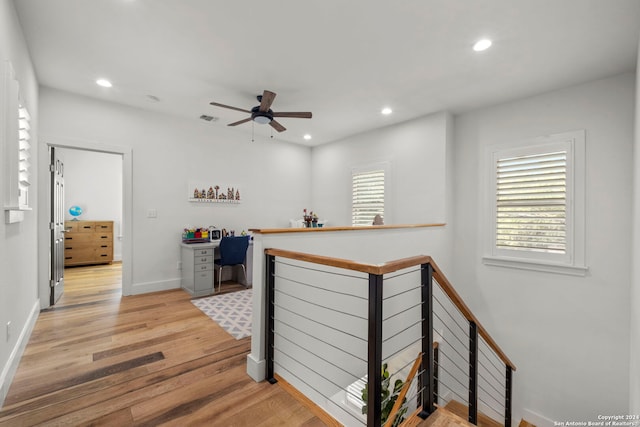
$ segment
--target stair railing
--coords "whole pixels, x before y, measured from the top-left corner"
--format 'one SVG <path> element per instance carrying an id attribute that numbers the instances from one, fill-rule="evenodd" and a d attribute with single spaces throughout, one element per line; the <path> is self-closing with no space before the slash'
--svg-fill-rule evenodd
<path id="1" fill-rule="evenodd" d="M 266 286 L 265 335 L 266 374 L 269 381 L 275 383 L 280 375 L 311 400 L 334 416 L 340 416 L 344 425 L 398 426 L 406 413 L 412 412 L 424 419 L 440 406 L 457 397 L 467 403 L 469 421 L 478 424 L 478 408 L 503 413 L 505 425 L 510 427 L 512 374 L 515 367 L 469 309 L 430 256 L 417 256 L 379 264 L 373 264 L 276 249 L 266 249 L 265 282 Z M 414 383 L 400 378 L 419 352 L 421 358 Z M 386 372 L 386 366 L 417 348 L 407 365 L 401 366 L 392 372 Z M 362 405 L 357 409 L 366 412 L 366 420 L 349 411 L 343 402 L 358 402 Z M 459 373 L 468 367 L 466 386 Z M 394 385 L 397 381 L 404 384 L 401 395 Z M 461 338 L 458 331 L 465 323 L 467 331 Z M 387 418 L 393 405 L 395 411 L 391 421 Z M 504 374 L 495 374 L 503 365 Z"/>

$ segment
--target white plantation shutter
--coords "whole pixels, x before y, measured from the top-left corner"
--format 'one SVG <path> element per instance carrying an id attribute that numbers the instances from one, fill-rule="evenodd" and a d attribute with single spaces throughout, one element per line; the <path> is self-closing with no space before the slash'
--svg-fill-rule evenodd
<path id="1" fill-rule="evenodd" d="M 30 132 L 30 122 L 31 118 L 25 106 L 19 105 L 18 119 L 18 134 L 19 140 L 18 153 L 19 157 L 18 172 L 19 194 L 19 207 L 28 207 L 29 202 L 28 193 L 31 177 L 31 166 L 30 159 L 31 155 Z"/>
<path id="2" fill-rule="evenodd" d="M 484 216 L 487 221 L 483 231 L 485 249 L 482 263 L 490 265 L 573 275 L 584 276 L 587 270 L 585 262 L 585 220 L 586 142 L 584 129 L 524 140 L 498 146 L 488 146 L 486 152 L 486 181 L 487 187 L 485 203 L 488 210 Z"/>
<path id="3" fill-rule="evenodd" d="M 384 169 L 361 172 L 353 172 L 352 177 L 352 226 L 359 226 L 372 225 L 374 217 L 378 214 L 384 217 L 385 179 L 385 173 Z"/>
<path id="4" fill-rule="evenodd" d="M 495 243 L 498 248 L 565 254 L 567 250 L 567 151 L 559 151 L 530 155 L 497 159 L 496 194 L 497 205 Z"/>

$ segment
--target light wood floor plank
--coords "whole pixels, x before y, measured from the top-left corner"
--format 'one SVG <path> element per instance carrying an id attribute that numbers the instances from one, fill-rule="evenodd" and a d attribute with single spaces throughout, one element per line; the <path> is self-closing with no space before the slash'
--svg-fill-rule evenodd
<path id="1" fill-rule="evenodd" d="M 121 298 L 121 265 L 77 267 L 65 270 L 65 292 L 57 306 L 40 313 L 0 414 L 0 426 L 64 425 L 83 426 L 156 426 L 160 425 L 253 426 L 302 426 L 313 427 L 325 425 L 311 412 L 279 387 L 266 382 L 256 383 L 246 375 L 246 357 L 250 350 L 250 338 L 236 340 L 194 306 L 188 294 L 180 289 Z M 223 282 L 223 293 L 245 289 L 242 285 Z"/>

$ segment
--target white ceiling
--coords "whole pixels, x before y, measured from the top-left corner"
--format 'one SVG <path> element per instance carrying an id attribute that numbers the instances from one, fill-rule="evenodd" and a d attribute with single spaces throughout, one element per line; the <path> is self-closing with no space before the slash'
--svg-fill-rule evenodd
<path id="1" fill-rule="evenodd" d="M 317 145 L 438 111 L 461 112 L 635 69 L 640 25 L 640 0 L 422 0 L 418 1 L 346 0 L 303 1 L 299 0 L 249 1 L 199 0 L 14 0 L 39 80 L 42 85 L 105 100 L 191 118 L 199 126 L 201 113 L 215 116 L 220 119 L 207 125 L 223 127 L 248 116 L 244 113 L 208 105 L 212 101 L 247 109 L 258 104 L 254 97 L 266 88 L 278 94 L 272 106 L 274 111 L 313 111 L 313 119 L 278 119 L 288 130 L 273 137 L 300 144 Z M 486 37 L 495 42 L 490 50 L 478 54 L 471 49 L 474 41 Z M 99 88 L 94 81 L 101 76 L 112 80 L 114 88 Z M 251 135 L 251 122 L 232 129 Z M 255 125 L 255 133 L 270 134 L 270 126 Z M 389 117 L 380 115 L 383 105 L 395 110 Z M 306 132 L 313 136 L 311 142 L 301 139 Z M 150 102 L 148 95 L 157 96 L 161 102 Z"/>

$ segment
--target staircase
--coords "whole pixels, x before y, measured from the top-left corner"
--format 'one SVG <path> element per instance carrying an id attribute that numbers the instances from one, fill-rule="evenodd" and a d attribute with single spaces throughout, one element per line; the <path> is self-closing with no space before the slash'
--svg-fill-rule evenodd
<path id="1" fill-rule="evenodd" d="M 378 427 L 384 424 L 407 426 L 477 425 L 482 427 L 511 426 L 512 375 L 516 368 L 475 316 L 431 257 L 420 255 L 379 264 L 366 264 L 347 260 L 271 248 L 265 250 L 265 359 L 266 377 L 272 384 L 284 380 L 336 420 L 336 425 Z M 352 400 L 360 405 L 355 411 L 348 405 Z"/>
<path id="2" fill-rule="evenodd" d="M 468 416 L 468 408 L 463 404 L 452 399 L 445 407 L 439 407 L 425 420 L 421 419 L 416 412 L 400 426 L 402 427 L 448 427 L 452 426 L 469 427 L 475 427 L 467 420 Z M 477 426 L 482 427 L 502 427 L 502 424 L 483 414 L 478 413 L 478 422 Z M 518 427 L 534 427 L 536 426 L 522 419 Z"/>

